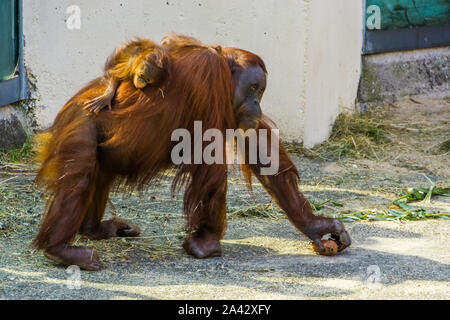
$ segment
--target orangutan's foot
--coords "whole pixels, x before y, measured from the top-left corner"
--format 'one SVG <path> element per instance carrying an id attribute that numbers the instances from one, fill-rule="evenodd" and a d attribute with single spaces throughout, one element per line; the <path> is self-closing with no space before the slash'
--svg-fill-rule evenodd
<path id="1" fill-rule="evenodd" d="M 97 115 L 100 111 L 106 107 L 111 111 L 111 107 L 112 101 L 111 95 L 102 95 L 86 102 L 83 108 L 83 110 L 87 111 L 89 113 L 93 113 Z"/>
<path id="2" fill-rule="evenodd" d="M 210 234 L 204 234 L 201 236 L 191 235 L 186 237 L 183 246 L 184 250 L 189 254 L 195 256 L 196 258 L 200 258 L 217 257 L 222 255 L 221 246 L 219 241 L 216 235 Z"/>
<path id="3" fill-rule="evenodd" d="M 89 228 L 84 228 L 80 233 L 90 239 L 94 240 L 107 239 L 113 237 L 134 237 L 138 236 L 141 232 L 140 228 L 123 219 L 119 218 L 113 218 L 113 219 L 102 221 L 98 227 L 94 231 L 90 231 Z"/>
<path id="4" fill-rule="evenodd" d="M 96 271 L 100 270 L 104 267 L 99 258 L 97 253 L 94 248 L 81 247 L 65 245 L 62 245 L 50 248 L 49 248 L 44 251 L 44 255 L 48 258 L 54 261 L 67 266 L 72 265 L 76 265 L 85 270 Z"/>

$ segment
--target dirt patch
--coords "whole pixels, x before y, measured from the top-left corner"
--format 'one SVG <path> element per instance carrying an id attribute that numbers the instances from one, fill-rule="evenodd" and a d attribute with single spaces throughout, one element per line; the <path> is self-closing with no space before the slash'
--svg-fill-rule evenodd
<path id="1" fill-rule="evenodd" d="M 398 101 L 394 104 L 375 108 L 362 115 L 349 115 L 343 114 L 337 119 L 330 139 L 322 144 L 310 150 L 293 145 L 288 145 L 288 150 L 295 153 L 304 154 L 311 157 L 342 162 L 351 162 L 355 159 L 359 160 L 363 159 L 372 160 L 372 164 L 366 161 L 365 166 L 385 166 L 389 164 L 396 167 L 438 176 L 444 180 L 450 179 L 450 150 L 448 146 L 450 134 L 450 100 L 446 98 L 420 97 L 408 97 Z"/>

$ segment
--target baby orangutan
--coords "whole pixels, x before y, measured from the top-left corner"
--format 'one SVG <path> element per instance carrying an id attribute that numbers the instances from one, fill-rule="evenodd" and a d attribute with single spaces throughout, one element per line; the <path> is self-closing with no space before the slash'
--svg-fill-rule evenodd
<path id="1" fill-rule="evenodd" d="M 116 92 L 117 88 L 122 81 L 131 80 L 136 88 L 141 89 L 148 85 L 153 86 L 158 85 L 166 75 L 169 61 L 169 56 L 165 49 L 152 41 L 144 39 L 137 39 L 126 44 L 116 49 L 114 53 L 110 56 L 105 65 L 105 78 L 107 82 L 107 88 L 103 94 L 85 103 L 84 110 L 98 114 L 106 105 L 111 111 L 111 104 Z"/>

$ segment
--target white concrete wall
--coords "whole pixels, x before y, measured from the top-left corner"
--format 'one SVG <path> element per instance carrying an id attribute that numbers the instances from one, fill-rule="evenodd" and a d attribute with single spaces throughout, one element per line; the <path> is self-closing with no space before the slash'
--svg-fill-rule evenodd
<path id="1" fill-rule="evenodd" d="M 200 0 L 196 1 L 180 0 L 102 0 L 98 1 L 84 0 L 23 0 L 25 48 L 25 64 L 36 78 L 39 98 L 38 122 L 44 127 L 49 126 L 58 111 L 68 99 L 88 81 L 101 74 L 105 59 L 117 45 L 136 36 L 146 37 L 158 41 L 170 31 L 191 35 L 205 42 L 239 47 L 259 54 L 266 62 L 269 74 L 268 87 L 262 103 L 264 112 L 274 119 L 280 128 L 284 137 L 290 140 L 304 141 L 306 146 L 311 146 L 327 138 L 333 121 L 341 108 L 352 108 L 355 99 L 360 67 L 360 55 L 362 32 L 362 0 L 227 0 Z M 65 21 L 68 16 L 66 9 L 74 3 L 81 8 L 81 30 L 68 30 Z"/>
<path id="2" fill-rule="evenodd" d="M 308 31 L 306 62 L 306 74 L 305 79 L 306 97 L 304 103 L 304 123 L 303 140 L 305 146 L 310 147 L 327 139 L 330 133 L 334 122 L 338 114 L 345 110 L 352 110 L 356 99 L 361 67 L 362 30 L 363 26 L 362 10 L 362 1 L 354 0 L 333 0 L 331 5 L 331 0 L 310 0 Z"/>

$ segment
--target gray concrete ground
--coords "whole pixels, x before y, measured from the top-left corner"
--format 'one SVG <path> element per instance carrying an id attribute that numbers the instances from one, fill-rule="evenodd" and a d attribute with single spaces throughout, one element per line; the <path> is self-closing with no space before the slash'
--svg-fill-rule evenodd
<path id="1" fill-rule="evenodd" d="M 353 241 L 352 247 L 333 257 L 319 256 L 312 252 L 308 239 L 297 231 L 284 216 L 239 218 L 230 214 L 226 236 L 222 243 L 223 257 L 199 260 L 185 254 L 181 248 L 184 220 L 181 214 L 181 194 L 171 198 L 169 190 L 170 178 L 141 194 L 116 192 L 111 197 L 118 215 L 140 225 L 143 230 L 141 237 L 132 239 L 119 238 L 93 242 L 77 238 L 76 244 L 95 246 L 106 266 L 104 270 L 97 272 L 80 271 L 80 281 L 76 283 L 77 273 L 69 274 L 66 269 L 51 262 L 32 249 L 30 243 L 37 229 L 45 201 L 32 183 L 33 175 L 26 166 L 17 166 L 13 169 L 0 172 L 0 222 L 0 299 L 450 299 L 450 220 L 438 219 L 409 222 L 387 221 L 345 223 Z M 316 201 L 332 200 L 342 203 L 343 208 L 327 204 L 318 214 L 340 213 L 371 209 L 386 209 L 398 190 L 403 187 L 427 186 L 428 182 L 419 167 L 384 161 L 359 160 L 333 161 L 293 157 L 302 177 L 301 188 L 309 199 Z M 253 197 L 246 190 L 241 180 L 230 177 L 228 203 L 230 210 L 268 203 L 270 199 L 259 185 L 255 185 Z M 434 165 L 428 157 L 425 164 L 430 178 L 439 185 L 449 186 L 448 159 L 439 155 Z M 430 211 L 450 212 L 450 197 L 435 197 L 429 205 L 418 203 L 414 204 Z M 442 120 L 449 124 L 448 112 L 444 111 L 435 115 Z M 112 215 L 112 209 L 108 208 L 107 216 Z"/>

